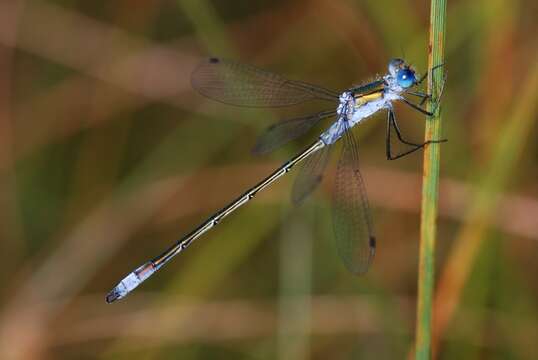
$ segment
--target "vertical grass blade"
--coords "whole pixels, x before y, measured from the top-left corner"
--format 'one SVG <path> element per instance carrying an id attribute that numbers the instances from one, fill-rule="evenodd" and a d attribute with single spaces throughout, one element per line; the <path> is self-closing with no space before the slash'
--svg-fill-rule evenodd
<path id="1" fill-rule="evenodd" d="M 425 148 L 424 158 L 422 198 L 420 251 L 419 258 L 417 312 L 415 354 L 416 359 L 429 359 L 431 355 L 432 303 L 434 283 L 434 267 L 436 224 L 438 201 L 438 194 L 440 155 L 440 144 L 433 144 Z M 443 63 L 446 14 L 446 0 L 432 0 L 431 4 L 428 64 L 429 69 Z M 440 108 L 437 109 L 435 116 L 426 120 L 425 140 L 441 139 L 441 127 Z M 443 79 L 444 68 L 443 67 L 428 75 L 428 92 L 436 97 L 437 90 Z"/>
<path id="2" fill-rule="evenodd" d="M 535 116 L 538 99 L 538 63 L 535 63 L 525 75 L 526 82 L 520 88 L 512 109 L 508 115 L 501 115 L 505 123 L 500 129 L 498 137 L 493 140 L 492 158 L 475 186 L 475 193 L 468 203 L 470 204 L 465 217 L 465 223 L 455 240 L 450 254 L 443 269 L 435 298 L 436 317 L 433 330 L 434 336 L 433 342 L 434 346 L 440 342 L 442 337 L 459 306 L 464 288 L 468 282 L 478 254 L 486 238 L 485 234 L 493 220 L 499 205 L 500 198 L 507 185 L 519 177 L 525 175 L 523 166 L 518 167 L 519 159 L 525 151 L 525 147 L 533 136 L 532 127 L 536 120 Z"/>

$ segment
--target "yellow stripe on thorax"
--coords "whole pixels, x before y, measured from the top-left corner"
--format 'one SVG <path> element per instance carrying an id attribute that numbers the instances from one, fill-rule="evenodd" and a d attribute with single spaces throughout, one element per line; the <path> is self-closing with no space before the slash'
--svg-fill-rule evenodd
<path id="1" fill-rule="evenodd" d="M 373 93 L 355 96 L 355 107 L 359 107 L 371 101 L 377 100 L 383 96 L 383 92 L 384 91 L 380 90 L 378 91 Z"/>

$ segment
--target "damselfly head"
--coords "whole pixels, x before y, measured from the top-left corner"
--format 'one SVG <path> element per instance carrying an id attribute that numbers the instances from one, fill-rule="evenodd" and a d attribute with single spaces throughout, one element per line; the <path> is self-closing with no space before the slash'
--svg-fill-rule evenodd
<path id="1" fill-rule="evenodd" d="M 409 65 L 402 59 L 396 58 L 391 60 L 389 64 L 388 69 L 390 74 L 396 81 L 399 86 L 405 89 L 415 85 L 417 81 L 415 72 L 410 65 Z"/>

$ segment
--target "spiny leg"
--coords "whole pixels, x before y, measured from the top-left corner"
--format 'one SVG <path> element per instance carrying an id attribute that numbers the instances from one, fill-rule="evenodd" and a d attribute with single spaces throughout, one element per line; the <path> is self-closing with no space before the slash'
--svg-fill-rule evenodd
<path id="1" fill-rule="evenodd" d="M 428 94 L 424 93 L 420 91 L 414 91 L 416 92 L 411 91 L 407 91 L 406 94 L 412 95 L 420 98 L 421 100 L 419 104 L 421 107 L 425 102 L 425 101 L 431 98 L 432 97 Z"/>
<path id="2" fill-rule="evenodd" d="M 431 96 L 421 91 L 407 91 L 404 93 L 411 95 L 416 96 L 422 99 L 426 98 L 426 99 L 430 97 Z"/>
<path id="3" fill-rule="evenodd" d="M 400 99 L 407 105 L 416 110 L 430 117 L 434 115 L 434 112 L 431 112 L 410 101 L 403 97 Z"/>
<path id="4" fill-rule="evenodd" d="M 396 121 L 394 113 L 392 109 L 389 109 L 388 112 L 387 124 L 386 145 L 386 154 L 388 160 L 395 160 L 412 153 L 418 150 L 423 148 L 427 145 L 433 143 L 437 143 L 446 142 L 446 139 L 440 140 L 430 140 L 420 144 L 413 143 L 406 140 L 402 137 L 400 130 Z M 393 156 L 391 149 L 391 127 L 394 127 L 397 136 L 400 142 L 413 147 L 409 150 Z"/>
<path id="5" fill-rule="evenodd" d="M 433 104 L 433 108 L 432 112 L 435 113 L 441 101 L 443 95 L 446 82 L 447 78 L 447 72 L 445 71 L 441 85 L 439 90 L 438 91 L 438 95 L 435 100 Z M 428 98 L 433 101 L 432 95 L 433 94 L 428 94 Z M 420 105 L 424 105 L 423 104 L 426 100 L 426 98 L 421 101 Z M 436 85 L 434 84 L 433 83 L 433 88 L 437 89 Z"/>
<path id="6" fill-rule="evenodd" d="M 411 93 L 413 92 L 408 92 L 409 94 L 421 97 L 421 101 L 419 105 L 422 106 L 425 102 L 426 100 L 431 99 L 432 99 L 432 94 L 425 94 L 421 92 Z M 420 85 L 427 77 L 428 74 L 431 74 L 433 77 L 433 71 L 443 66 L 444 66 L 444 64 L 440 64 L 435 66 L 429 71 L 423 75 L 421 77 L 417 82 L 416 85 Z M 446 80 L 446 71 L 445 73 L 443 81 L 443 82 L 441 86 L 441 90 L 439 91 L 439 95 L 436 102 L 434 106 L 434 110 L 433 113 L 436 110 L 441 98 L 445 84 Z"/>
<path id="7" fill-rule="evenodd" d="M 434 72 L 433 71 L 445 65 L 444 64 L 445 63 L 440 64 L 435 66 L 423 75 L 420 78 L 417 82 L 417 85 L 421 84 L 427 77 L 429 73 L 430 74 Z"/>
<path id="8" fill-rule="evenodd" d="M 429 111 L 421 107 L 427 99 L 431 99 L 431 95 L 418 92 L 406 92 L 414 96 L 422 97 L 422 100 L 419 105 L 412 102 L 403 97 L 401 99 L 404 103 L 416 110 L 428 116 L 433 116 L 439 105 L 444 91 L 444 87 L 446 82 L 446 73 L 439 93 L 439 95 L 433 105 L 432 111 Z"/>

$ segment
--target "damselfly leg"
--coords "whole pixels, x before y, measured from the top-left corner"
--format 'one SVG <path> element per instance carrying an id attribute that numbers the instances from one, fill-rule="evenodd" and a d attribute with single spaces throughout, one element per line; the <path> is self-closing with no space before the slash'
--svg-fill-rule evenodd
<path id="1" fill-rule="evenodd" d="M 386 145 L 386 155 L 388 160 L 395 160 L 410 154 L 418 150 L 424 148 L 427 144 L 447 142 L 447 139 L 437 140 L 432 140 L 426 141 L 420 144 L 410 142 L 404 139 L 398 126 L 394 112 L 392 109 L 388 109 L 387 120 Z M 412 148 L 408 150 L 395 155 L 392 154 L 391 139 L 392 127 L 395 131 L 398 139 L 403 144 L 411 146 Z"/>
<path id="2" fill-rule="evenodd" d="M 418 91 L 406 91 L 406 95 L 407 94 L 413 95 L 422 98 L 418 106 L 423 106 L 428 99 L 432 99 L 432 94 L 428 94 Z M 445 64 L 440 64 L 435 66 L 423 75 L 417 80 L 416 85 L 420 85 L 430 74 L 433 78 L 433 71 L 442 67 Z M 442 83 L 440 92 L 438 90 L 439 95 L 435 103 L 433 113 L 434 113 L 440 101 L 446 80 L 446 72 Z"/>
<path id="3" fill-rule="evenodd" d="M 417 80 L 416 84 L 419 85 L 429 76 L 427 75 L 432 75 L 435 70 L 444 66 L 444 64 L 439 64 L 437 65 L 432 67 L 429 71 L 424 74 Z"/>

